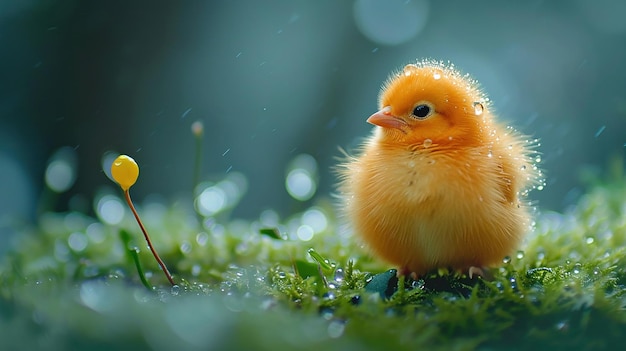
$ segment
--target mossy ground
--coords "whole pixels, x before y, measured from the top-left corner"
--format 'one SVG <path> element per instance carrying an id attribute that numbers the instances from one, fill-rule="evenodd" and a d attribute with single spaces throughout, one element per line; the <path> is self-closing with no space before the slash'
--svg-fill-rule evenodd
<path id="1" fill-rule="evenodd" d="M 596 182 L 574 207 L 564 213 L 544 213 L 537 217 L 536 229 L 518 253 L 491 271 L 492 279 L 472 279 L 442 270 L 420 280 L 395 281 L 387 266 L 375 260 L 345 234 L 334 217 L 333 207 L 323 201 L 313 208 L 317 217 L 324 213 L 323 227 L 308 241 L 301 240 L 292 232 L 307 221 L 307 211 L 279 221 L 279 233 L 289 239 L 275 238 L 262 219 L 250 222 L 206 217 L 201 227 L 191 207 L 178 202 L 172 204 L 146 203 L 139 210 L 157 249 L 179 283 L 172 289 L 145 248 L 138 255 L 152 290 L 148 290 L 141 282 L 129 249 L 146 246 L 136 224 L 127 213 L 123 222 L 115 226 L 78 212 L 43 214 L 36 228 L 21 228 L 14 250 L 0 264 L 0 342 L 4 349 L 54 350 L 65 349 L 247 350 L 358 350 L 412 350 L 421 348 L 451 350 L 581 349 L 591 350 L 620 348 L 626 337 L 626 249 L 626 179 L 618 171 L 610 181 Z M 124 232 L 133 238 L 125 243 Z"/>

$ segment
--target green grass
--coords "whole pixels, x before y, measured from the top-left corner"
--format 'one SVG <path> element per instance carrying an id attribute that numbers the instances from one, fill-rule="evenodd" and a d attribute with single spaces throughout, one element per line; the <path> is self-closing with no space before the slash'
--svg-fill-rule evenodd
<path id="1" fill-rule="evenodd" d="M 108 225 L 97 217 L 76 213 L 43 213 L 36 227 L 20 228 L 14 249 L 0 265 L 0 342 L 5 349 L 53 350 L 68 349 L 245 350 L 411 350 L 418 349 L 467 350 L 574 349 L 587 350 L 616 349 L 626 340 L 626 279 L 626 181 L 619 166 L 610 180 L 596 181 L 576 205 L 565 213 L 544 213 L 537 218 L 536 228 L 519 252 L 492 270 L 493 280 L 471 279 L 441 270 L 419 281 L 395 281 L 389 267 L 375 260 L 345 233 L 334 215 L 333 206 L 323 200 L 313 208 L 326 216 L 326 227 L 309 241 L 298 240 L 295 229 L 310 218 L 302 212 L 279 221 L 278 231 L 261 220 L 252 221 L 230 220 L 223 215 L 198 224 L 197 215 L 184 200 L 170 204 L 146 203 L 138 209 L 154 243 L 179 285 L 171 288 L 149 252 L 137 226 L 128 213 L 119 225 Z M 132 257 L 138 246 L 137 261 Z"/>

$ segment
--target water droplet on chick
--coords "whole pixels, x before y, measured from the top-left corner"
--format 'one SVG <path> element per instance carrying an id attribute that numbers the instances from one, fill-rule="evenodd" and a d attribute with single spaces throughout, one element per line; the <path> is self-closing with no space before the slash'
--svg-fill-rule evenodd
<path id="1" fill-rule="evenodd" d="M 478 102 L 474 102 L 474 109 L 475 115 L 479 116 L 483 114 L 484 108 L 482 103 Z"/>
<path id="2" fill-rule="evenodd" d="M 425 139 L 423 142 L 423 147 L 425 148 L 429 148 L 432 144 L 433 143 L 431 139 Z"/>

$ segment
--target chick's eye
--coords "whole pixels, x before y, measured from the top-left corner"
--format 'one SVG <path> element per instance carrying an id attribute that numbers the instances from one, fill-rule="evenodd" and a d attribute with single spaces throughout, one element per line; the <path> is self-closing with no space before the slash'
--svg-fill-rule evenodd
<path id="1" fill-rule="evenodd" d="M 412 113 L 412 115 L 419 119 L 421 119 L 425 118 L 430 115 L 431 111 L 431 109 L 428 105 L 424 104 L 420 104 L 415 107 Z"/>

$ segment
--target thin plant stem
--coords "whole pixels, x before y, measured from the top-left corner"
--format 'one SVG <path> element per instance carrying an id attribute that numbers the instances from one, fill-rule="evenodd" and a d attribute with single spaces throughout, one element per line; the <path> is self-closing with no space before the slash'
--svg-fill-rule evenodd
<path id="1" fill-rule="evenodd" d="M 149 282 L 147 280 L 143 271 L 141 264 L 139 260 L 139 256 L 138 254 L 139 250 L 135 248 L 129 248 L 127 249 L 135 265 L 137 270 L 139 274 L 140 279 L 143 285 L 150 291 L 154 290 L 153 289 Z"/>
<path id="2" fill-rule="evenodd" d="M 129 260 L 134 263 L 142 283 L 149 291 L 153 291 L 152 287 L 147 280 L 139 259 L 139 250 L 136 246 L 131 246 L 131 236 L 126 230 L 122 229 L 119 232 L 120 238 L 122 241 L 126 250 L 127 256 Z"/>
<path id="3" fill-rule="evenodd" d="M 202 159 L 202 139 L 203 139 L 202 135 L 195 135 L 195 158 L 194 163 L 193 186 L 193 193 L 195 197 L 195 193 L 199 184 L 200 175 L 201 171 Z"/>
<path id="4" fill-rule="evenodd" d="M 154 248 L 152 243 L 143 224 L 138 215 L 132 202 L 130 196 L 128 189 L 124 191 L 126 200 L 133 214 L 143 233 L 149 247 L 153 255 L 172 286 L 176 285 L 173 279 L 164 262 L 163 262 Z"/>
<path id="5" fill-rule="evenodd" d="M 200 180 L 200 176 L 202 163 L 202 150 L 203 132 L 201 133 L 194 133 L 195 139 L 195 157 L 194 166 L 192 195 L 194 200 L 196 199 L 199 194 L 197 193 Z M 196 208 L 196 216 L 201 228 L 203 221 L 203 217 L 200 212 Z"/>

